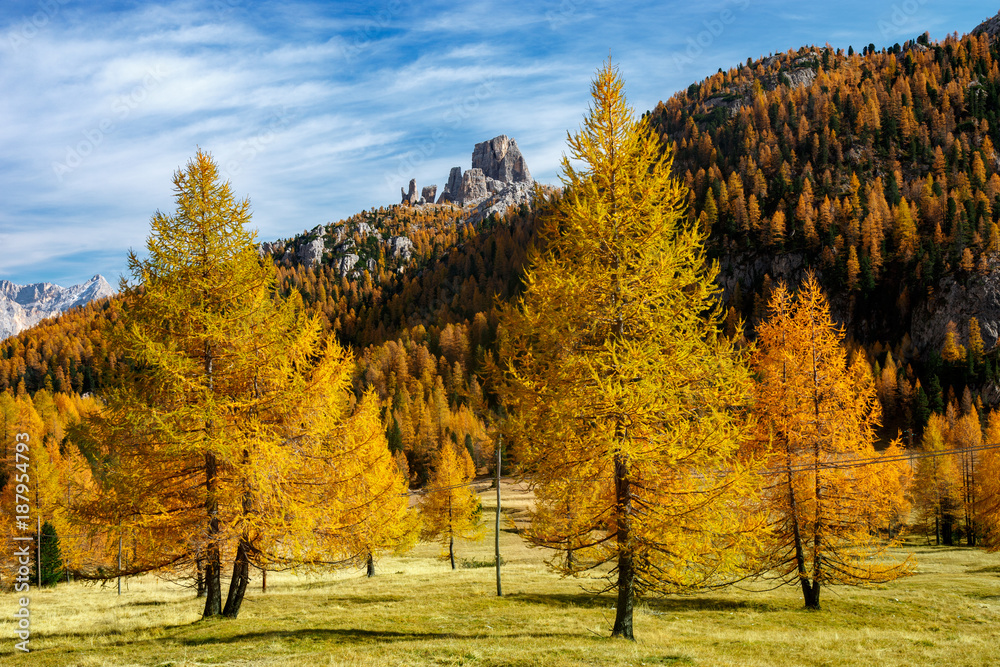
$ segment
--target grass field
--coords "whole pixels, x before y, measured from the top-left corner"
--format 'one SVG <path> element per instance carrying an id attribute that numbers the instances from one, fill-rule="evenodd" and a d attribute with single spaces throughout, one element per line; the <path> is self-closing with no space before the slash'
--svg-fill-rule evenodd
<path id="1" fill-rule="evenodd" d="M 32 654 L 15 652 L 12 620 L 16 595 L 0 595 L 0 662 L 13 665 L 566 665 L 948 665 L 1000 665 L 1000 556 L 965 548 L 910 546 L 904 549 L 918 558 L 918 575 L 877 589 L 826 589 L 821 612 L 805 612 L 798 589 L 759 592 L 735 591 L 643 601 L 635 616 L 636 643 L 608 639 L 614 615 L 612 596 L 587 593 L 580 580 L 562 579 L 546 570 L 543 560 L 548 554 L 528 548 L 513 531 L 501 532 L 504 560 L 504 598 L 496 598 L 493 567 L 466 567 L 453 571 L 437 557 L 438 546 L 423 544 L 406 557 L 382 559 L 373 580 L 354 570 L 320 575 L 270 574 L 266 595 L 255 580 L 237 620 L 200 621 L 201 604 L 190 591 L 150 577 L 129 581 L 119 598 L 114 587 L 67 585 L 32 594 Z M 457 546 L 457 559 L 479 566 L 492 559 L 492 521 L 485 541 Z M 514 519 L 521 517 L 530 497 L 507 485 L 504 489 Z M 492 520 L 493 494 L 483 484 L 485 514 Z"/>

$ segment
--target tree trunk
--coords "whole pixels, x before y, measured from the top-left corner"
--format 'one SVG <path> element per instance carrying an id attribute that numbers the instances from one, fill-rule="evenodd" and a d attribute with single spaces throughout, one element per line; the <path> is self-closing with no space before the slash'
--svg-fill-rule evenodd
<path id="1" fill-rule="evenodd" d="M 267 587 L 267 572 L 266 568 L 261 568 L 262 572 L 262 593 L 266 593 Z"/>
<path id="2" fill-rule="evenodd" d="M 614 457 L 617 518 L 618 573 L 616 615 L 612 636 L 633 640 L 633 617 L 635 572 L 632 559 L 631 530 L 632 494 L 627 461 L 624 454 L 618 453 Z"/>
<path id="3" fill-rule="evenodd" d="M 366 575 L 370 578 L 375 576 L 375 564 L 373 556 L 370 551 L 367 556 L 366 563 Z"/>
<path id="4" fill-rule="evenodd" d="M 205 573 L 205 566 L 204 561 L 200 555 L 196 559 L 196 597 L 199 598 L 206 596 Z"/>
<path id="5" fill-rule="evenodd" d="M 221 561 L 218 540 L 220 529 L 220 524 L 218 516 L 218 501 L 216 497 L 217 485 L 216 475 L 217 465 L 215 455 L 209 451 L 205 454 L 206 476 L 206 487 L 207 491 L 206 506 L 208 518 L 208 533 L 209 541 L 204 565 L 205 574 L 206 599 L 203 617 L 219 616 L 222 612 L 221 591 Z"/>
<path id="6" fill-rule="evenodd" d="M 448 515 L 449 519 L 449 553 L 451 568 L 455 571 L 454 546 L 454 536 L 452 532 L 453 521 L 452 516 L 452 510 L 451 495 L 449 495 Z"/>
<path id="7" fill-rule="evenodd" d="M 954 546 L 953 525 L 953 517 L 949 509 L 942 514 L 942 525 L 941 529 L 942 535 L 942 544 L 949 546 Z"/>
<path id="8" fill-rule="evenodd" d="M 820 581 L 813 581 L 811 585 L 809 584 L 808 580 L 804 579 L 802 581 L 803 589 L 805 596 L 805 607 L 809 609 L 820 609 L 820 589 L 821 585 Z"/>
<path id="9" fill-rule="evenodd" d="M 241 539 L 233 567 L 233 573 L 230 583 L 226 604 L 222 613 L 224 617 L 234 618 L 238 616 L 248 582 L 249 576 L 249 567 L 248 546 L 245 539 Z"/>

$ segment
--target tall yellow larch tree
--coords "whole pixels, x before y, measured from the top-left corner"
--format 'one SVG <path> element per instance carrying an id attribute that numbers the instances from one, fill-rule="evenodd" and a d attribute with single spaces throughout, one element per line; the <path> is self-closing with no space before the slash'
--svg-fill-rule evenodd
<path id="1" fill-rule="evenodd" d="M 974 406 L 970 406 L 970 410 L 957 419 L 949 434 L 948 443 L 951 449 L 955 450 L 954 463 L 958 478 L 957 489 L 962 510 L 963 527 L 967 546 L 975 546 L 977 534 L 976 509 L 981 481 L 981 471 L 979 467 L 980 456 L 978 449 L 982 444 L 982 431 L 979 419 Z"/>
<path id="2" fill-rule="evenodd" d="M 105 409 L 91 420 L 91 453 L 100 464 L 97 484 L 74 505 L 79 526 L 100 532 L 112 527 L 139 545 L 126 574 L 169 568 L 196 568 L 203 576 L 206 596 L 204 616 L 238 615 L 252 565 L 347 562 L 356 559 L 352 531 L 376 503 L 360 504 L 345 490 L 391 478 L 391 456 L 361 457 L 350 434 L 360 431 L 366 415 L 356 413 L 350 383 L 353 361 L 333 339 L 323 340 L 320 321 L 305 317 L 297 291 L 287 301 L 276 296 L 274 263 L 259 256 L 250 222 L 249 201 L 236 199 L 210 156 L 201 150 L 174 178 L 175 214 L 155 213 L 145 260 L 130 252 L 129 262 L 134 282 L 122 281 L 121 325 L 109 333 L 114 350 L 131 365 L 121 383 L 102 392 Z M 228 596 L 221 598 L 222 559 L 233 561 Z M 385 447 L 384 435 L 372 447 Z"/>
<path id="3" fill-rule="evenodd" d="M 401 468 L 389 450 L 382 422 L 377 395 L 370 391 L 362 399 L 356 410 L 350 431 L 343 431 L 341 445 L 355 466 L 370 473 L 363 475 L 352 475 L 355 481 L 350 484 L 334 483 L 329 485 L 329 493 L 336 507 L 358 508 L 344 515 L 349 523 L 343 526 L 341 552 L 356 557 L 366 568 L 368 577 L 374 576 L 376 559 L 383 553 L 404 553 L 415 543 L 419 526 L 416 512 L 408 510 L 408 472 Z"/>
<path id="4" fill-rule="evenodd" d="M 718 269 L 706 263 L 703 232 L 682 215 L 687 190 L 671 176 L 671 155 L 645 121 L 635 121 L 616 68 L 609 63 L 600 69 L 592 86 L 592 106 L 579 132 L 569 136 L 570 156 L 562 161 L 566 193 L 543 215 L 539 247 L 531 254 L 524 295 L 500 314 L 499 359 L 491 366 L 495 389 L 508 410 L 505 441 L 513 443 L 517 463 L 537 491 L 530 537 L 535 543 L 572 553 L 572 558 L 552 560 L 564 571 L 583 572 L 611 562 L 609 588 L 618 590 L 613 636 L 632 638 L 635 596 L 688 590 L 742 573 L 757 543 L 759 520 L 748 511 L 755 482 L 736 458 L 742 437 L 740 410 L 748 402 L 750 386 L 748 370 L 733 343 L 719 334 L 722 315 L 714 278 Z"/>
<path id="5" fill-rule="evenodd" d="M 908 465 L 889 461 L 900 451 L 897 445 L 883 454 L 883 463 L 873 447 L 881 414 L 870 369 L 860 355 L 848 365 L 842 333 L 830 318 L 829 306 L 815 277 L 810 274 L 794 297 L 783 284 L 777 287 L 769 305 L 769 319 L 758 328 L 759 351 L 754 362 L 760 378 L 754 409 L 759 425 L 751 451 L 764 458 L 767 471 L 766 499 L 771 512 L 772 530 L 764 566 L 768 574 L 787 584 L 801 586 L 806 607 L 819 609 L 821 586 L 835 584 L 862 585 L 892 580 L 909 572 L 910 562 L 891 562 L 885 548 L 906 504 L 903 495 Z"/>
<path id="6" fill-rule="evenodd" d="M 422 520 L 421 534 L 424 539 L 441 541 L 442 557 L 450 560 L 451 568 L 455 570 L 454 539 L 479 540 L 484 536 L 484 527 L 481 520 L 482 508 L 479 498 L 471 486 L 472 475 L 470 475 L 471 459 L 464 447 L 459 453 L 450 441 L 444 441 L 435 455 L 427 489 L 421 499 L 419 509 Z"/>
<path id="7" fill-rule="evenodd" d="M 851 245 L 848 250 L 848 256 L 846 265 L 847 271 L 847 280 L 848 288 L 852 290 L 858 286 L 858 277 L 860 273 L 860 263 L 855 245 Z"/>
<path id="8" fill-rule="evenodd" d="M 941 354 L 942 359 L 949 363 L 956 363 L 964 359 L 966 352 L 964 346 L 961 346 L 957 326 L 953 321 L 949 321 L 946 326 L 946 332 Z"/>
<path id="9" fill-rule="evenodd" d="M 909 204 L 904 196 L 895 210 L 893 233 L 898 255 L 902 261 L 907 262 L 913 257 L 919 242 L 915 222 Z"/>
<path id="10" fill-rule="evenodd" d="M 968 348 L 972 353 L 975 360 L 980 361 L 985 353 L 985 345 L 982 336 L 980 325 L 977 317 L 971 317 L 968 323 Z"/>
<path id="11" fill-rule="evenodd" d="M 980 471 L 981 486 L 976 508 L 976 512 L 982 544 L 991 551 L 1000 550 L 1000 411 L 994 410 L 989 414 L 984 435 L 984 444 L 992 446 L 982 452 Z"/>
<path id="12" fill-rule="evenodd" d="M 955 516 L 959 503 L 957 475 L 954 458 L 947 453 L 950 428 L 946 416 L 933 413 L 925 426 L 921 444 L 922 457 L 918 459 L 910 494 L 917 518 L 915 528 L 927 534 L 933 534 L 936 544 L 952 545 Z"/>

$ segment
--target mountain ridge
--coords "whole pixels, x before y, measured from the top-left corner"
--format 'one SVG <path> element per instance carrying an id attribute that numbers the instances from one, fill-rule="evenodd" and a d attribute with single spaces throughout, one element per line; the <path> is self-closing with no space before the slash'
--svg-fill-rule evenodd
<path id="1" fill-rule="evenodd" d="M 0 340 L 5 339 L 33 326 L 44 320 L 58 315 L 72 308 L 85 305 L 94 300 L 113 296 L 116 292 L 103 276 L 97 274 L 88 281 L 65 288 L 52 283 L 44 282 L 22 285 L 5 280 L 0 280 Z"/>

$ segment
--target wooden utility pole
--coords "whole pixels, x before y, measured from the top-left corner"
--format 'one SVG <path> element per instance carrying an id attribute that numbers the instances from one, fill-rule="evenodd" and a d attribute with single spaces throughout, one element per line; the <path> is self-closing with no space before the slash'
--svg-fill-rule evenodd
<path id="1" fill-rule="evenodd" d="M 495 526 L 495 557 L 496 575 L 497 595 L 502 597 L 501 570 L 500 539 L 501 490 L 500 489 L 502 434 L 498 439 L 496 447 L 496 503 Z"/>
<path id="2" fill-rule="evenodd" d="M 122 537 L 120 531 L 119 538 L 117 562 L 118 571 L 117 582 L 117 593 L 120 597 L 121 593 L 121 582 L 122 560 Z"/>

